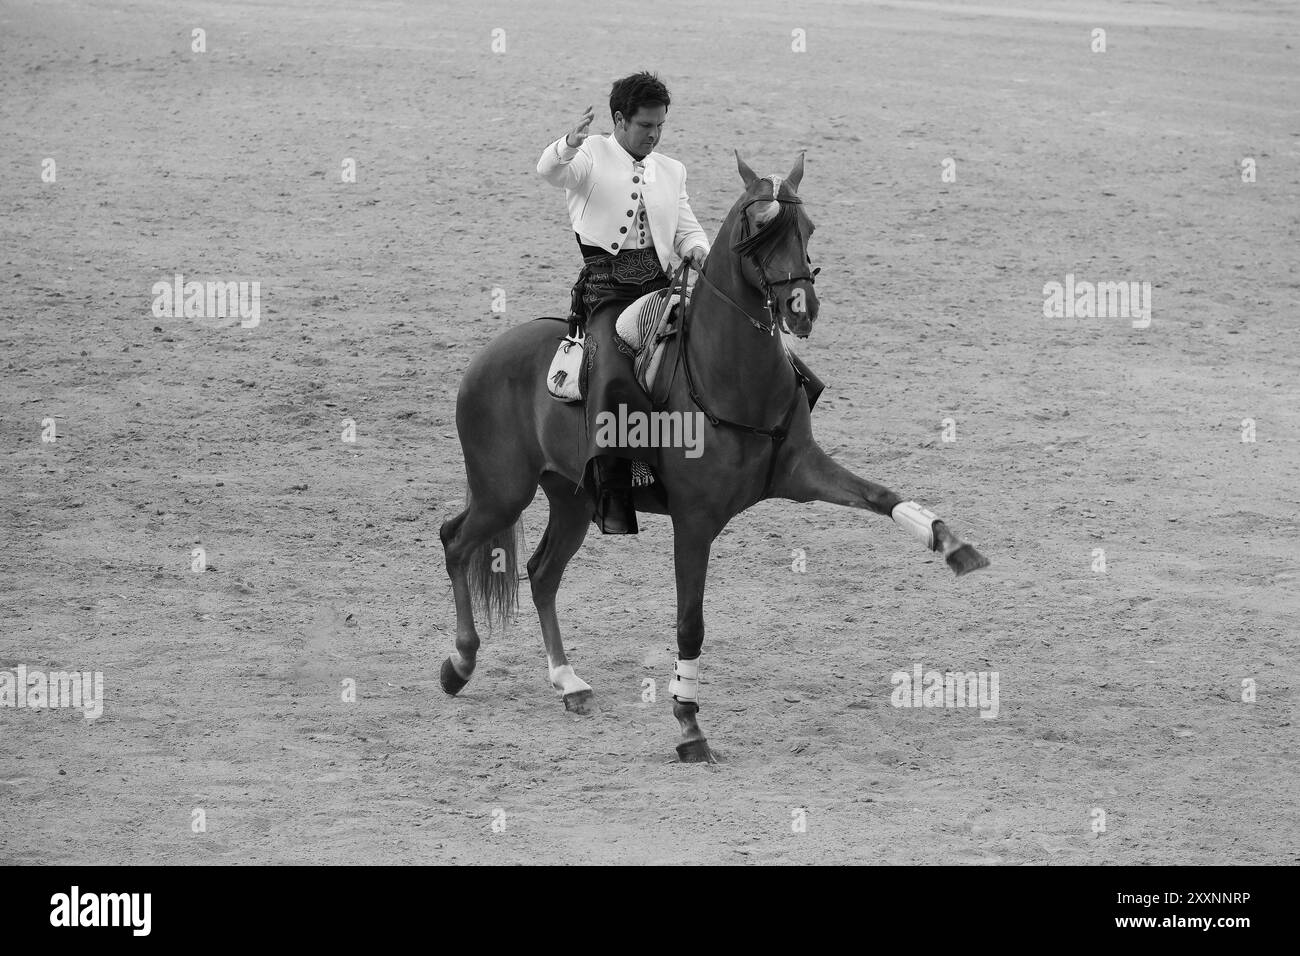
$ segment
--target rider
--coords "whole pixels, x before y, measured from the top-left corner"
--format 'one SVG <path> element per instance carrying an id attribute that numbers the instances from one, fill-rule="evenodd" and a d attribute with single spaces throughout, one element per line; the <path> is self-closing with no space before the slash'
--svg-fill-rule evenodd
<path id="1" fill-rule="evenodd" d="M 628 412 L 651 412 L 650 401 L 633 377 L 631 359 L 614 335 L 614 323 L 622 309 L 641 295 L 669 286 L 668 270 L 673 253 L 702 267 L 710 245 L 689 205 L 684 164 L 661 153 L 650 155 L 659 141 L 670 101 L 669 91 L 656 76 L 642 71 L 615 81 L 608 101 L 615 129 L 611 135 L 591 137 L 588 129 L 595 115 L 590 105 L 573 129 L 543 150 L 536 170 L 552 185 L 565 188 L 569 215 L 585 263 L 572 297 L 574 317 L 585 320 L 587 444 L 584 460 L 583 481 L 593 470 L 597 489 L 597 518 L 604 533 L 637 533 L 637 524 L 632 502 L 633 460 L 654 450 L 594 445 L 595 415 L 625 405 Z"/>

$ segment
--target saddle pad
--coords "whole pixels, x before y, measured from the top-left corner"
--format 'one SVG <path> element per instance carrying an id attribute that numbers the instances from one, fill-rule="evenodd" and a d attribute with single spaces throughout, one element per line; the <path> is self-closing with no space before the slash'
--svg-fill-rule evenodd
<path id="1" fill-rule="evenodd" d="M 668 295 L 666 289 L 647 294 L 633 301 L 620 314 L 615 324 L 616 335 L 635 352 L 634 369 L 638 383 L 650 395 L 665 352 L 667 340 L 676 330 L 672 323 L 674 315 L 673 310 L 678 306 L 681 297 L 677 294 Z"/>
<path id="2" fill-rule="evenodd" d="M 644 294 L 624 308 L 615 323 L 615 329 L 620 339 L 638 353 L 645 343 L 653 335 L 664 316 L 666 310 L 678 301 L 678 296 L 674 295 L 670 298 L 664 290 Z"/>

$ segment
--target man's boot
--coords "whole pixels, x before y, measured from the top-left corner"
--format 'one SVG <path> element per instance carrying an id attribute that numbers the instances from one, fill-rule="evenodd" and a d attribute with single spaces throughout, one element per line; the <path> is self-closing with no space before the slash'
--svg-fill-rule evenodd
<path id="1" fill-rule="evenodd" d="M 632 469 L 630 460 L 609 456 L 601 456 L 596 459 L 598 484 L 596 517 L 601 531 L 606 534 L 636 534 L 639 530 L 632 500 Z"/>

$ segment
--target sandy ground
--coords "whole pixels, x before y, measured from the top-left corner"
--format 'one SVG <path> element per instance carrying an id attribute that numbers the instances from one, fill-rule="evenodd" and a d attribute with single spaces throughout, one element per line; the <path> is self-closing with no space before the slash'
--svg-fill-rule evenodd
<path id="1" fill-rule="evenodd" d="M 105 715 L 0 708 L 0 861 L 22 863 L 512 862 L 1295 863 L 1300 325 L 1296 211 L 1300 197 L 1300 18 L 1288 2 L 1061 4 L 890 3 L 552 4 L 34 2 L 0 3 L 0 268 L 0 445 L 5 533 L 0 544 L 0 666 L 103 671 Z M 739 518 L 716 543 L 709 585 L 701 719 L 723 765 L 678 765 L 667 684 L 675 648 L 669 524 L 649 516 L 638 539 L 589 537 L 560 593 L 571 656 L 602 704 L 596 717 L 567 715 L 547 683 L 537 621 L 527 600 L 513 629 L 486 637 L 476 678 L 458 700 L 439 691 L 436 669 L 451 648 L 453 611 L 436 530 L 464 493 L 452 398 L 469 356 L 505 327 L 564 309 L 578 260 L 561 197 L 534 174 L 536 156 L 590 102 L 603 114 L 611 78 L 645 66 L 660 71 L 675 96 L 663 150 L 688 164 L 693 207 L 711 235 L 740 188 L 730 150 L 739 147 L 760 173 L 785 173 L 799 148 L 809 150 L 802 194 L 815 221 L 821 319 L 803 354 L 831 385 L 814 418 L 820 443 L 848 466 L 932 507 L 994 560 L 994 568 L 959 581 L 888 520 L 832 507 L 768 502 Z M 175 275 L 261 281 L 260 326 L 152 316 L 151 284 Z M 1066 276 L 1154 284 L 1153 324 L 1141 331 L 1122 318 L 1044 319 L 1042 285 Z M 1000 673 L 1000 713 L 891 707 L 890 674 L 913 666 Z M 523 517 L 530 549 L 546 520 L 538 506 Z M 189 571 L 193 547 L 207 550 L 207 573 Z M 1107 29 L 1106 53 L 1089 51 L 1092 28 Z M 357 183 L 339 182 L 344 157 L 357 160 Z M 190 52 L 193 28 L 206 29 L 207 53 Z M 1257 160 L 1257 182 L 1241 182 L 1242 158 Z M 343 418 L 357 421 L 357 442 L 340 441 Z M 658 681 L 657 702 L 642 701 L 642 679 Z"/>

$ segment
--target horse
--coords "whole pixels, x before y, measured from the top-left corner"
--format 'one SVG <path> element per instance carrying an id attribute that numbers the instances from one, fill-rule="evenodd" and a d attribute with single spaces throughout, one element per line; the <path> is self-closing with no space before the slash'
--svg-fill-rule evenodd
<path id="1" fill-rule="evenodd" d="M 717 762 L 699 723 L 698 666 L 704 638 L 703 604 L 711 544 L 732 518 L 766 498 L 827 502 L 890 517 L 929 549 L 941 554 L 958 577 L 990 564 L 933 513 L 880 484 L 855 475 L 831 459 L 812 438 L 810 403 L 778 330 L 807 339 L 819 310 L 807 244 L 815 228 L 797 193 L 805 170 L 802 151 L 787 176 L 758 177 L 737 152 L 735 161 L 745 189 L 728 214 L 681 310 L 678 335 L 662 365 L 674 369 L 663 407 L 667 412 L 704 415 L 703 449 L 659 448 L 655 474 L 662 487 L 635 491 L 635 508 L 671 517 L 677 603 L 676 628 L 678 655 L 669 689 L 682 736 L 676 750 L 681 762 Z M 595 512 L 592 490 L 582 485 L 585 418 L 581 404 L 563 404 L 548 394 L 546 377 L 557 339 L 557 325 L 542 318 L 503 331 L 470 361 L 457 394 L 456 421 L 467 477 L 466 507 L 439 529 L 456 608 L 455 650 L 442 664 L 439 683 L 448 695 L 459 694 L 473 675 L 480 645 L 473 608 L 483 609 L 489 623 L 510 618 L 518 604 L 519 517 L 541 487 L 550 503 L 547 527 L 526 568 L 542 632 L 551 683 L 571 712 L 587 715 L 595 710 L 594 692 L 566 659 L 555 599 L 565 567 L 582 545 Z"/>

